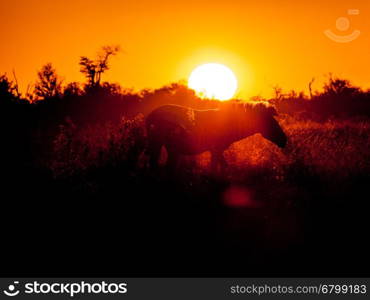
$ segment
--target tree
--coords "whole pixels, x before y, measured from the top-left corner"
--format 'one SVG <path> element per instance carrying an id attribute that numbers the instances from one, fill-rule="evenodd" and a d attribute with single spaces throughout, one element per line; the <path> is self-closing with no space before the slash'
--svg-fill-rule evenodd
<path id="1" fill-rule="evenodd" d="M 35 85 L 35 92 L 36 96 L 41 98 L 44 99 L 50 98 L 57 97 L 61 95 L 61 81 L 51 63 L 46 63 L 48 64 L 44 65 L 38 73 L 38 80 Z"/>
<path id="2" fill-rule="evenodd" d="M 11 100 L 16 98 L 16 87 L 12 81 L 10 81 L 6 75 L 1 75 L 0 78 L 0 99 L 3 100 Z"/>
<path id="3" fill-rule="evenodd" d="M 68 84 L 67 85 L 64 89 L 64 96 L 80 96 L 84 93 L 83 92 L 80 87 L 80 84 L 77 82 L 72 82 Z"/>
<path id="4" fill-rule="evenodd" d="M 329 81 L 324 86 L 324 93 L 331 96 L 348 96 L 353 95 L 359 92 L 361 90 L 358 88 L 353 86 L 348 80 L 336 78 L 333 78 L 331 74 L 330 73 Z"/>
<path id="5" fill-rule="evenodd" d="M 279 101 L 280 100 L 284 97 L 283 90 L 282 88 L 276 85 L 276 86 L 273 87 L 274 95 L 274 100 L 275 100 Z"/>
<path id="6" fill-rule="evenodd" d="M 88 87 L 92 88 L 95 87 L 100 86 L 101 78 L 102 74 L 106 71 L 109 70 L 109 66 L 108 62 L 110 57 L 116 55 L 120 50 L 120 46 L 104 46 L 101 50 L 96 59 L 93 60 L 85 56 L 80 57 L 80 63 L 79 63 L 81 67 L 80 71 L 85 75 L 88 81 Z"/>
<path id="7" fill-rule="evenodd" d="M 313 98 L 312 86 L 315 80 L 314 76 L 309 83 L 308 85 L 310 97 L 310 99 L 314 99 Z"/>

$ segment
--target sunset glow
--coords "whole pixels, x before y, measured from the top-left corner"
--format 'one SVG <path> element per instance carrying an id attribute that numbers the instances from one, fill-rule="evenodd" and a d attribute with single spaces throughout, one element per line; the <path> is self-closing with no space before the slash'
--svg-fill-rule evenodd
<path id="1" fill-rule="evenodd" d="M 213 63 L 207 63 L 209 64 L 204 64 L 194 69 L 189 78 L 188 85 L 191 88 L 195 90 L 200 97 L 207 98 L 222 100 L 227 100 L 233 97 L 236 91 L 237 87 L 237 79 L 232 71 L 227 67 L 221 64 Z"/>
<path id="2" fill-rule="evenodd" d="M 368 16 L 370 2 L 366 0 L 354 0 L 350 2 L 342 0 L 314 1 L 247 1 L 243 0 L 221 1 L 171 1 L 167 0 L 159 1 L 78 0 L 70 1 L 15 0 L 0 2 L 0 23 L 3 29 L 0 63 L 1 71 L 11 75 L 14 68 L 22 92 L 26 91 L 28 85 L 34 83 L 38 71 L 44 63 L 51 62 L 65 82 L 85 80 L 79 71 L 78 61 L 80 56 L 94 57 L 101 46 L 113 44 L 121 46 L 122 52 L 111 60 L 111 68 L 103 77 L 104 81 L 116 82 L 127 88 L 138 90 L 145 88 L 159 88 L 164 85 L 187 79 L 194 68 L 206 62 L 217 62 L 228 66 L 235 74 L 238 80 L 238 97 L 245 99 L 255 95 L 273 96 L 273 86 L 279 85 L 286 90 L 303 90 L 308 94 L 308 83 L 315 76 L 314 89 L 321 87 L 329 72 L 350 79 L 357 85 L 368 87 L 368 72 L 370 65 L 368 54 L 370 20 Z M 326 29 L 340 38 L 350 36 L 354 32 L 361 31 L 361 35 L 350 43 L 338 43 L 325 36 Z M 348 9 L 358 9 L 358 15 L 348 13 Z"/>
<path id="3" fill-rule="evenodd" d="M 123 294 L 127 292 L 127 284 L 94 280 L 90 276 L 128 278 L 132 298 L 174 299 L 175 292 L 193 297 L 206 293 L 223 295 L 225 299 L 255 295 L 255 288 L 248 290 L 251 282 L 263 283 L 263 275 L 287 278 L 285 289 L 264 283 L 263 294 L 327 294 L 348 294 L 366 297 L 366 279 L 345 280 L 349 277 L 369 276 L 370 248 L 365 237 L 370 235 L 370 203 L 364 196 L 370 192 L 370 0 L 16 0 L 0 0 L 0 168 L 1 176 L 3 261 L 1 271 L 6 280 L 3 292 L 10 297 L 22 292 L 25 282 L 10 280 L 27 276 L 64 278 L 65 274 L 78 280 L 57 280 L 64 297 Z M 192 280 L 206 275 L 252 277 L 241 286 L 244 280 L 214 281 L 213 285 Z M 34 285 L 34 293 L 53 294 L 53 286 Z M 132 287 L 130 276 L 145 278 L 140 290 Z M 334 288 L 322 278 L 344 276 Z M 86 274 L 94 286 L 85 288 L 80 274 Z M 190 279 L 187 285 L 171 279 L 176 276 Z M 171 280 L 148 282 L 150 276 Z"/>

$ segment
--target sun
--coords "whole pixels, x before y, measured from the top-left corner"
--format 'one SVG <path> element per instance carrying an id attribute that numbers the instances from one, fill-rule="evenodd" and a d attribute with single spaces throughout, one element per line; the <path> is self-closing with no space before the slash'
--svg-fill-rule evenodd
<path id="1" fill-rule="evenodd" d="M 198 96 L 202 98 L 208 98 L 222 100 L 227 100 L 231 99 L 234 95 L 237 89 L 238 84 L 237 79 L 231 69 L 226 66 L 222 64 L 216 63 L 206 63 L 208 64 L 203 64 L 195 68 L 190 75 L 188 82 L 188 86 L 195 91 Z"/>

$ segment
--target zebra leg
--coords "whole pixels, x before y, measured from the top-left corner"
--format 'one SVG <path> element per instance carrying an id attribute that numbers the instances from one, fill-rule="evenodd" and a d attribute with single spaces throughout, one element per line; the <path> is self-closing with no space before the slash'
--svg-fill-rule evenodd
<path id="1" fill-rule="evenodd" d="M 161 151 L 161 147 L 163 146 L 158 143 L 151 143 L 148 148 L 149 160 L 150 167 L 156 169 L 159 167 L 159 163 L 158 162 Z"/>
<path id="2" fill-rule="evenodd" d="M 167 152 L 167 163 L 166 163 L 168 171 L 174 174 L 176 171 L 178 167 L 179 163 L 179 155 L 174 151 L 170 149 L 166 148 Z"/>
<path id="3" fill-rule="evenodd" d="M 212 172 L 218 173 L 224 170 L 225 169 L 227 164 L 225 159 L 223 155 L 224 150 L 215 150 L 211 152 L 211 168 Z"/>

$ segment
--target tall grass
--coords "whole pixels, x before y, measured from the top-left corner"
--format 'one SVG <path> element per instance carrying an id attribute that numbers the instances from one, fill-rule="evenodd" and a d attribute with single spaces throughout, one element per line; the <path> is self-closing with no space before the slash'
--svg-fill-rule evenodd
<path id="1" fill-rule="evenodd" d="M 147 219 L 153 218 L 157 222 L 170 218 L 173 226 L 190 226 L 191 222 L 195 224 L 194 232 L 198 232 L 199 226 L 221 227 L 226 246 L 241 243 L 246 247 L 252 243 L 256 249 L 282 249 L 288 245 L 300 243 L 313 228 L 320 227 L 320 233 L 327 222 L 326 213 L 330 211 L 330 218 L 336 215 L 334 207 L 346 210 L 348 206 L 353 209 L 366 188 L 370 172 L 370 124 L 366 122 L 344 121 L 329 121 L 322 123 L 299 121 L 287 116 L 280 116 L 279 120 L 289 139 L 286 149 L 282 150 L 260 136 L 256 135 L 233 144 L 224 154 L 228 165 L 221 175 L 212 174 L 210 170 L 210 153 L 204 153 L 195 157 L 184 157 L 177 174 L 167 175 L 165 168 L 155 171 L 150 169 L 145 151 L 146 139 L 143 117 L 139 116 L 133 119 L 124 119 L 118 124 L 109 123 L 80 128 L 69 122 L 60 127 L 60 131 L 54 142 L 54 149 L 49 164 L 55 178 L 70 190 L 82 192 L 81 196 L 90 195 L 98 199 L 112 199 L 138 207 L 139 215 L 145 211 Z M 337 220 L 344 216 L 338 213 Z M 336 220 L 337 226 L 343 223 Z"/>
<path id="2" fill-rule="evenodd" d="M 319 123 L 311 121 L 297 121 L 288 116 L 280 116 L 279 121 L 287 135 L 289 140 L 286 149 L 281 150 L 258 134 L 233 144 L 224 154 L 229 166 L 226 174 L 231 176 L 234 171 L 250 171 L 254 169 L 267 169 L 280 178 L 288 167 L 298 163 L 319 175 L 330 174 L 345 178 L 357 173 L 367 173 L 370 168 L 370 124 L 364 121 L 360 122 L 348 121 L 328 121 L 324 123 Z M 125 164 L 132 160 L 129 164 L 138 163 L 138 167 L 144 167 L 144 152 L 146 143 L 143 115 L 139 115 L 133 119 L 123 119 L 119 124 L 106 123 L 77 129 L 71 120 L 60 126 L 60 131 L 54 141 L 54 154 L 50 165 L 57 176 L 62 174 L 69 175 L 93 167 L 102 167 L 106 164 Z M 205 153 L 192 158 L 184 158 L 185 167 L 189 164 L 193 166 L 195 171 L 205 171 L 209 168 L 210 154 Z M 195 165 L 190 162 L 195 159 Z"/>
<path id="3" fill-rule="evenodd" d="M 251 185 L 255 190 L 259 187 L 286 185 L 292 186 L 301 185 L 306 180 L 314 179 L 323 182 L 332 183 L 345 182 L 359 176 L 367 176 L 370 172 L 370 126 L 369 122 L 341 121 L 328 121 L 324 123 L 319 123 L 311 121 L 298 121 L 286 115 L 279 117 L 279 121 L 287 135 L 289 140 L 287 147 L 282 150 L 263 138 L 258 134 L 235 143 L 224 153 L 228 166 L 219 179 L 229 182 Z M 120 171 L 123 177 L 126 173 L 140 175 L 148 171 L 147 157 L 145 153 L 146 141 L 144 124 L 142 114 L 133 119 L 124 119 L 118 124 L 107 123 L 103 125 L 96 125 L 78 129 L 72 122 L 68 122 L 60 127 L 60 131 L 54 142 L 54 150 L 49 165 L 56 178 L 78 175 L 85 176 L 91 171 L 109 167 Z M 210 153 L 204 153 L 195 157 L 184 157 L 181 166 L 181 172 L 193 177 L 210 175 Z M 166 160 L 164 152 L 162 160 Z"/>

